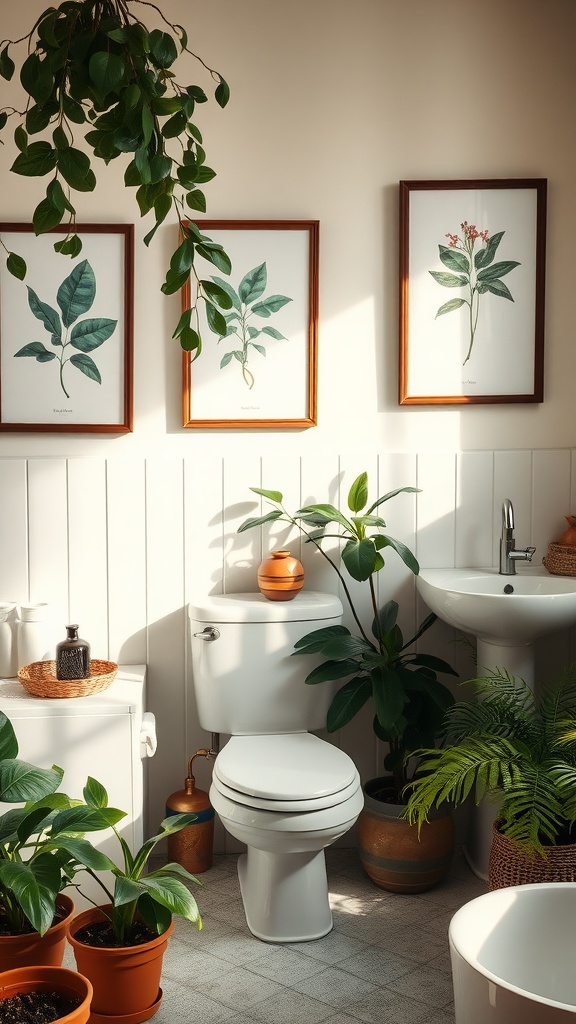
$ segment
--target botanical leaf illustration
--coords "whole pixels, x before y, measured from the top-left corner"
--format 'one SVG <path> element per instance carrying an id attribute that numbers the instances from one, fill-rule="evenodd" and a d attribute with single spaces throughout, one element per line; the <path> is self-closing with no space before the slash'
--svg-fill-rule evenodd
<path id="1" fill-rule="evenodd" d="M 70 357 L 70 362 L 87 376 L 98 383 L 101 383 L 101 375 L 95 363 L 90 356 L 83 354 L 75 354 Z"/>
<path id="2" fill-rule="evenodd" d="M 94 301 L 96 290 L 96 284 L 93 271 L 87 259 L 78 264 L 64 281 L 58 290 L 57 301 L 62 313 L 62 320 L 65 327 L 69 327 L 81 315 L 89 310 Z"/>
<path id="3" fill-rule="evenodd" d="M 82 321 L 73 327 L 70 337 L 70 344 L 76 348 L 83 352 L 89 352 L 103 344 L 113 333 L 117 325 L 117 321 L 103 318 L 96 318 Z"/>
<path id="4" fill-rule="evenodd" d="M 447 233 L 449 246 L 439 244 L 439 259 L 446 268 L 454 273 L 442 271 L 428 271 L 440 286 L 450 288 L 467 287 L 467 296 L 452 299 L 439 307 L 436 317 L 455 311 L 464 305 L 468 306 L 470 343 L 463 365 L 470 359 L 478 322 L 480 296 L 487 293 L 514 301 L 512 294 L 502 278 L 519 266 L 519 262 L 510 260 L 494 263 L 495 256 L 505 232 L 501 231 L 489 237 L 488 230 L 478 231 L 475 225 L 469 225 L 465 220 L 461 225 L 462 237 L 456 234 Z M 475 248 L 478 238 L 485 244 L 475 252 Z"/>
<path id="5" fill-rule="evenodd" d="M 244 380 L 249 389 L 253 387 L 255 378 L 248 365 L 250 355 L 256 352 L 262 357 L 266 357 L 266 347 L 254 340 L 265 335 L 275 340 L 288 340 L 281 332 L 271 326 L 259 327 L 252 322 L 253 317 L 268 319 L 293 299 L 276 293 L 262 298 L 267 285 L 267 266 L 264 262 L 245 274 L 236 290 L 230 283 L 216 276 L 212 276 L 213 288 L 208 288 L 208 282 L 200 282 L 210 299 L 229 312 L 222 314 L 209 301 L 205 302 L 210 328 L 220 335 L 219 340 L 234 337 L 241 347 L 230 350 L 221 358 L 220 369 L 224 368 L 234 362 L 239 362 Z M 215 293 L 214 285 L 219 289 Z"/>
<path id="6" fill-rule="evenodd" d="M 44 325 L 46 329 L 51 335 L 51 340 L 53 345 L 61 345 L 61 322 L 59 314 L 49 305 L 40 301 L 33 289 L 28 286 L 28 299 L 30 308 L 32 312 Z"/>
<path id="7" fill-rule="evenodd" d="M 18 357 L 25 356 L 35 357 L 38 362 L 48 362 L 55 358 L 56 358 L 55 353 L 48 351 L 41 342 L 34 342 L 25 346 L 14 355 Z"/>
<path id="8" fill-rule="evenodd" d="M 90 309 L 96 296 L 96 282 L 93 270 L 87 260 L 82 260 L 58 288 L 57 301 L 62 316 L 50 305 L 41 300 L 33 289 L 28 286 L 28 303 L 31 311 L 49 333 L 52 345 L 58 349 L 58 353 L 48 350 L 42 342 L 36 341 L 29 343 L 15 353 L 15 357 L 31 357 L 40 363 L 49 362 L 57 358 L 59 363 L 60 385 L 66 397 L 70 396 L 64 384 L 63 373 L 65 365 L 69 363 L 90 379 L 101 385 L 101 374 L 95 362 L 88 353 L 98 348 L 111 337 L 117 327 L 117 320 L 95 317 L 78 321 L 79 317 Z M 71 354 L 70 348 L 79 350 Z M 225 326 L 224 318 L 218 314 Z"/>

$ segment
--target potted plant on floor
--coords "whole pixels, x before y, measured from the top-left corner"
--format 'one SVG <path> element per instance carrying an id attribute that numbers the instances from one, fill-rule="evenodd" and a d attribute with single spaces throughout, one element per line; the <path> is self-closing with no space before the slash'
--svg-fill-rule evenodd
<path id="1" fill-rule="evenodd" d="M 18 743 L 11 721 L 0 711 L 0 802 L 25 805 L 11 808 L 0 816 L 0 962 L 4 970 L 14 967 L 39 964 L 60 965 L 65 946 L 67 924 L 73 913 L 73 901 L 61 890 L 73 883 L 77 863 L 81 859 L 95 869 L 101 869 L 105 863 L 104 856 L 82 837 L 85 833 L 104 829 L 120 820 L 126 812 L 110 808 L 96 808 L 56 791 L 61 783 L 64 771 L 56 766 L 48 769 L 40 768 L 18 759 Z"/>
<path id="2" fill-rule="evenodd" d="M 306 685 L 314 685 L 346 680 L 335 693 L 327 714 L 327 729 L 331 733 L 347 725 L 369 700 L 374 704 L 373 732 L 389 746 L 383 764 L 387 775 L 364 783 L 365 807 L 358 821 L 360 856 L 367 874 L 381 887 L 397 891 L 422 891 L 437 883 L 447 871 L 454 847 L 454 830 L 451 814 L 441 815 L 418 834 L 401 817 L 409 775 L 408 752 L 435 741 L 448 706 L 454 701 L 451 692 L 438 678 L 437 673 L 457 674 L 444 660 L 413 650 L 413 645 L 436 622 L 436 615 L 430 614 L 407 642 L 397 622 L 398 604 L 391 600 L 378 607 L 376 577 L 385 566 L 383 552 L 391 547 L 415 576 L 419 571 L 418 562 L 407 546 L 383 532 L 386 523 L 376 512 L 382 504 L 402 492 L 415 493 L 416 488 L 406 487 L 391 491 L 369 504 L 367 473 L 362 473 L 353 483 L 348 494 L 349 517 L 330 504 L 311 504 L 290 515 L 283 506 L 283 495 L 278 491 L 250 488 L 272 505 L 272 511 L 242 523 L 239 532 L 267 523 L 282 521 L 297 527 L 308 543 L 313 543 L 337 575 L 358 632 L 355 636 L 344 624 L 316 630 L 303 637 L 296 645 L 295 654 L 319 654 L 327 658 L 305 678 Z M 368 583 L 373 618 L 370 628 L 364 625 L 357 611 L 344 572 L 356 581 Z M 329 537 L 342 542 L 342 570 L 322 547 L 322 541 Z M 326 532 L 336 526 L 338 533 Z"/>
<path id="3" fill-rule="evenodd" d="M 76 916 L 69 926 L 68 939 L 73 948 L 78 970 L 90 980 L 93 986 L 92 1012 L 100 1023 L 107 1021 L 147 1020 L 157 1012 L 162 998 L 160 983 L 163 956 L 173 928 L 173 915 L 180 915 L 200 929 L 202 925 L 197 905 L 188 887 L 192 883 L 202 884 L 178 863 L 167 863 L 145 874 L 151 854 L 160 841 L 178 832 L 197 819 L 195 814 L 183 813 L 169 816 L 160 824 L 158 832 L 133 853 L 114 827 L 122 855 L 120 866 L 107 857 L 104 868 L 114 876 L 114 890 L 110 890 L 97 871 L 86 865 L 86 871 L 101 886 L 107 902 L 103 906 L 90 908 Z M 104 787 L 98 786 L 85 793 L 86 800 L 95 810 L 107 807 L 108 796 Z"/>
<path id="4" fill-rule="evenodd" d="M 478 702 L 457 702 L 446 713 L 445 746 L 440 749 L 425 749 L 419 752 L 421 759 L 410 789 L 406 811 L 407 819 L 421 828 L 435 809 L 447 804 L 457 807 L 473 794 L 477 803 L 485 795 L 499 802 L 489 863 L 489 889 L 532 882 L 576 880 L 576 665 L 565 670 L 555 684 L 541 688 L 538 696 L 521 680 L 500 669 L 471 681 L 478 697 Z"/>
<path id="5" fill-rule="evenodd" d="M 231 263 L 224 250 L 187 219 L 187 213 L 207 211 L 203 186 L 216 175 L 208 165 L 201 132 L 196 123 L 196 107 L 209 99 L 201 85 L 180 83 L 175 66 L 182 55 L 195 59 L 215 87 L 215 101 L 223 108 L 229 100 L 229 87 L 219 72 L 209 68 L 189 47 L 186 28 L 169 22 L 160 8 L 147 0 L 66 0 L 57 7 L 50 6 L 35 18 L 31 29 L 16 40 L 3 39 L 0 43 L 0 77 L 9 82 L 17 70 L 25 99 L 0 107 L 0 130 L 10 127 L 19 152 L 9 170 L 24 177 L 50 177 L 44 195 L 31 216 L 36 235 L 53 230 L 65 221 L 68 228 L 54 244 L 54 250 L 75 259 L 82 249 L 81 237 L 76 231 L 75 192 L 86 194 L 96 190 L 95 161 L 107 164 L 118 158 L 127 159 L 123 185 L 134 190 L 140 216 L 152 214 L 155 222 L 143 240 L 147 246 L 172 210 L 177 216 L 181 234 L 171 258 L 162 290 L 166 295 L 178 292 L 193 274 L 197 283 L 197 301 L 182 314 L 173 336 L 179 338 L 182 348 L 198 355 L 201 349 L 197 304 L 204 301 L 208 326 L 219 337 L 227 328 L 221 310 L 232 307 L 226 291 L 210 280 L 202 280 L 195 267 L 201 257 L 227 275 Z M 22 281 L 26 274 L 26 263 L 17 253 L 7 252 L 7 270 Z M 142 19 L 150 14 L 159 27 L 149 28 Z M 78 134 L 83 137 L 84 147 L 75 145 Z"/>
<path id="6" fill-rule="evenodd" d="M 92 987 L 88 979 L 75 972 L 61 967 L 49 966 L 28 966 L 0 972 L 0 1021 L 4 1024 L 48 1024 L 57 1020 L 64 1024 L 86 1024 L 90 1017 Z"/>

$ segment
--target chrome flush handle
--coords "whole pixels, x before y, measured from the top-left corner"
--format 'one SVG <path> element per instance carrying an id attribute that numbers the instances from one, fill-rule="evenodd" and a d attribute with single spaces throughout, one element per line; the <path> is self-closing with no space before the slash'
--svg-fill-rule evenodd
<path id="1" fill-rule="evenodd" d="M 207 626 L 200 632 L 194 633 L 193 636 L 201 639 L 208 642 L 212 642 L 216 640 L 220 637 L 220 631 L 216 627 L 212 626 Z"/>

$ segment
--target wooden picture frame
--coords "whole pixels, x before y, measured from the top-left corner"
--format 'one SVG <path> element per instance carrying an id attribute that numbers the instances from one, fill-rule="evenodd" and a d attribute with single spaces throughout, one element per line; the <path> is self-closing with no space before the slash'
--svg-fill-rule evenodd
<path id="1" fill-rule="evenodd" d="M 227 277 L 210 264 L 202 270 L 202 277 L 222 284 L 234 298 L 231 309 L 221 311 L 226 318 L 228 334 L 220 337 L 210 331 L 205 316 L 203 302 L 198 303 L 199 324 L 203 345 L 201 356 L 193 361 L 190 353 L 183 353 L 183 427 L 188 428 L 221 428 L 300 429 L 315 426 L 317 421 L 317 369 L 319 222 L 303 220 L 200 220 L 195 222 L 200 230 L 222 246 L 232 261 L 232 273 Z M 190 278 L 182 290 L 182 309 L 195 305 L 197 292 Z"/>
<path id="2" fill-rule="evenodd" d="M 82 251 L 71 258 L 54 251 L 54 242 L 68 233 L 64 226 L 37 236 L 31 224 L 1 223 L 0 238 L 3 248 L 25 259 L 27 270 L 24 281 L 12 276 L 3 261 L 0 267 L 0 431 L 72 433 L 131 433 L 133 414 L 133 349 L 134 227 L 127 224 L 76 224 L 73 230 L 82 240 Z"/>
<path id="3" fill-rule="evenodd" d="M 546 208 L 547 180 L 539 178 L 519 179 L 424 180 L 400 181 L 400 325 L 399 404 L 542 403 L 543 397 L 544 317 Z"/>

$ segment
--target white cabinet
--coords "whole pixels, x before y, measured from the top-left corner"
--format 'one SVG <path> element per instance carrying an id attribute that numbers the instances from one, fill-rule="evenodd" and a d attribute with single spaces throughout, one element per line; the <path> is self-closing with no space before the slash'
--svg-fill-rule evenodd
<path id="1" fill-rule="evenodd" d="M 74 698 L 48 699 L 30 696 L 16 679 L 0 680 L 0 708 L 12 722 L 19 744 L 19 757 L 41 767 L 60 766 L 65 772 L 61 788 L 70 796 L 81 799 L 87 776 L 95 777 L 107 789 L 110 805 L 128 812 L 117 827 L 132 850 L 139 848 L 144 839 L 144 814 L 145 758 L 155 753 L 156 743 L 153 716 L 145 712 L 145 666 L 120 666 L 114 682 L 107 690 L 94 695 Z M 91 842 L 117 862 L 121 853 L 115 836 L 104 832 L 90 834 Z M 86 875 L 78 879 L 96 902 L 105 902 L 103 891 Z M 80 899 L 71 892 L 77 907 L 82 905 Z"/>

